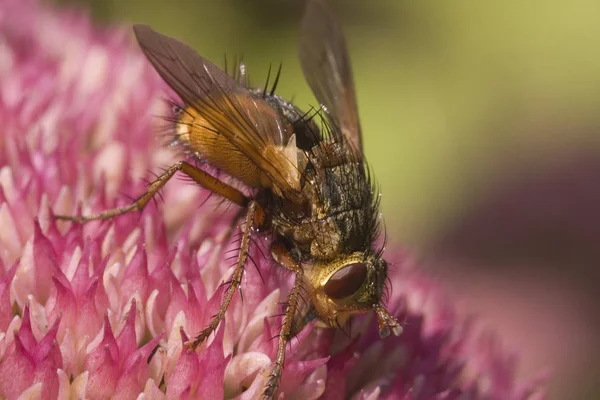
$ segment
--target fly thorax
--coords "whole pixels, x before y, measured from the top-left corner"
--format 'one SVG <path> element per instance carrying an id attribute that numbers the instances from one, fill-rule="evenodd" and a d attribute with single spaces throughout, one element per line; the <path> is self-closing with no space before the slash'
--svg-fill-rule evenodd
<path id="1" fill-rule="evenodd" d="M 314 235 L 311 243 L 310 250 L 312 256 L 318 259 L 332 259 L 338 256 L 342 246 L 342 239 L 335 221 L 331 219 L 325 219 L 313 223 L 313 231 Z"/>

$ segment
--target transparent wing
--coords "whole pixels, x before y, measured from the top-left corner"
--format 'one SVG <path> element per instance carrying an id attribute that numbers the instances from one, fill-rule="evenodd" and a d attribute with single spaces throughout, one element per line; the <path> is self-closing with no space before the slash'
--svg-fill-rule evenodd
<path id="1" fill-rule="evenodd" d="M 345 137 L 362 153 L 362 140 L 351 66 L 346 44 L 341 27 L 338 22 L 321 0 L 312 0 L 308 3 L 301 27 L 299 50 L 299 55 L 304 75 L 316 98 L 327 110 L 329 114 L 340 127 Z"/>

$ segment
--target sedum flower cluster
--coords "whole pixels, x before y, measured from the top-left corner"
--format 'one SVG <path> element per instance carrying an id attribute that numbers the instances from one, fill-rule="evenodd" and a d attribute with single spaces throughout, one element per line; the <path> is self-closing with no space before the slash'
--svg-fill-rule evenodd
<path id="1" fill-rule="evenodd" d="M 156 117 L 165 111 L 165 87 L 133 42 L 129 28 L 96 27 L 83 12 L 58 10 L 34 0 L 3 0 L 0 4 L 0 397 L 11 399 L 253 399 L 261 392 L 266 370 L 275 356 L 282 301 L 289 286 L 289 278 L 254 245 L 241 288 L 242 295 L 236 295 L 220 328 L 196 352 L 188 353 L 183 345 L 208 323 L 219 307 L 238 242 L 223 240 L 234 210 L 203 203 L 209 194 L 194 185 L 174 180 L 165 187 L 160 201 L 141 212 L 83 225 L 54 220 L 53 215 L 86 213 L 122 205 L 144 192 L 149 172 L 179 160 L 177 155 L 156 138 Z M 496 338 L 455 316 L 450 302 L 432 280 L 417 270 L 403 253 L 389 251 L 393 263 L 390 278 L 393 289 L 387 306 L 403 322 L 404 334 L 380 340 L 373 315 L 354 319 L 350 333 L 308 326 L 291 342 L 280 391 L 285 399 L 545 399 L 540 381 L 520 386 L 516 381 L 516 359 L 502 348 Z"/>

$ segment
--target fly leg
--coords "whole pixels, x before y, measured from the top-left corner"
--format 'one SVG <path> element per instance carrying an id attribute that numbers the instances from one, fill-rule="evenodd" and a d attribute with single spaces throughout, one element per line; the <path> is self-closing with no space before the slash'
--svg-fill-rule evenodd
<path id="1" fill-rule="evenodd" d="M 245 264 L 247 260 L 250 243 L 251 235 L 254 227 L 261 225 L 263 216 L 262 208 L 254 201 L 250 201 L 248 206 L 244 224 L 242 228 L 242 236 L 240 249 L 235 269 L 232 275 L 228 289 L 216 315 L 212 319 L 208 326 L 199 333 L 194 340 L 186 343 L 190 351 L 195 350 L 209 335 L 215 331 L 219 324 L 223 319 L 234 294 L 239 287 L 241 283 Z"/>
<path id="2" fill-rule="evenodd" d="M 132 203 L 126 206 L 110 209 L 94 214 L 82 216 L 72 216 L 56 215 L 55 218 L 63 220 L 68 220 L 77 223 L 84 223 L 93 220 L 100 220 L 109 219 L 134 211 L 142 211 L 147 204 L 172 177 L 179 171 L 185 174 L 201 186 L 243 207 L 248 205 L 248 198 L 240 191 L 223 182 L 204 171 L 184 161 L 180 161 L 170 167 L 153 181 L 150 184 L 147 191 Z"/>
<path id="3" fill-rule="evenodd" d="M 283 323 L 280 329 L 279 339 L 276 358 L 267 382 L 264 387 L 262 400 L 270 400 L 274 399 L 282 377 L 285 359 L 286 346 L 292 337 L 292 331 L 294 320 L 294 316 L 297 310 L 300 297 L 300 292 L 302 288 L 303 269 L 290 255 L 283 245 L 275 242 L 270 249 L 273 257 L 278 263 L 291 271 L 295 274 L 294 284 L 290 293 L 288 296 Z"/>

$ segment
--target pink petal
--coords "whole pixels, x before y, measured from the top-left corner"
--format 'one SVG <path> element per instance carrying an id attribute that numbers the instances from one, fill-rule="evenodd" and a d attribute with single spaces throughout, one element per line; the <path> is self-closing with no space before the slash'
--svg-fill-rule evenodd
<path id="1" fill-rule="evenodd" d="M 135 293 L 138 293 L 142 300 L 145 301 L 148 295 L 148 280 L 147 255 L 143 246 L 138 246 L 135 254 L 125 271 L 125 276 L 122 281 L 120 286 L 123 299 L 128 301 L 133 297 Z"/>
<path id="2" fill-rule="evenodd" d="M 27 305 L 23 310 L 23 314 L 21 324 L 18 335 L 21 342 L 25 349 L 32 355 L 38 343 L 33 333 L 31 323 L 31 314 L 30 309 Z"/>
<path id="3" fill-rule="evenodd" d="M 70 392 L 71 398 L 80 399 L 87 398 L 87 390 L 89 377 L 89 373 L 86 371 L 75 378 L 71 384 Z"/>
<path id="4" fill-rule="evenodd" d="M 35 367 L 34 378 L 34 384 L 39 382 L 43 384 L 42 397 L 43 400 L 49 400 L 57 398 L 59 389 L 59 382 L 57 372 L 58 369 L 62 368 L 62 355 L 58 344 L 56 338 L 60 322 L 60 318 L 58 318 L 52 327 L 37 345 L 33 355 Z"/>
<path id="5" fill-rule="evenodd" d="M 107 255 L 99 264 L 94 273 L 92 280 L 98 280 L 99 284 L 95 292 L 95 298 L 96 308 L 98 311 L 102 310 L 106 310 L 110 308 L 110 302 L 105 288 L 103 279 L 105 271 L 109 261 L 109 255 Z"/>
<path id="6" fill-rule="evenodd" d="M 312 400 L 321 399 L 326 387 L 326 380 L 327 370 L 325 367 L 321 367 L 316 370 L 293 392 L 286 394 L 286 398 L 293 400 Z"/>
<path id="7" fill-rule="evenodd" d="M 9 399 L 14 399 L 33 383 L 33 379 L 35 368 L 33 358 L 24 348 L 18 336 L 15 336 L 14 342 L 9 348 L 5 356 L 0 364 L 0 391 Z"/>
<path id="8" fill-rule="evenodd" d="M 105 316 L 104 323 L 104 331 L 102 341 L 87 355 L 85 362 L 85 368 L 92 372 L 100 368 L 105 363 L 118 363 L 119 359 L 119 350 L 118 345 L 113 335 L 108 316 Z M 107 351 L 110 356 L 107 359 Z"/>
<path id="9" fill-rule="evenodd" d="M 74 328 L 78 338 L 86 336 L 93 337 L 98 333 L 102 326 L 102 314 L 96 303 L 97 295 L 99 291 L 99 286 L 101 285 L 97 278 L 94 278 L 94 280 L 89 287 L 81 296 L 78 300 L 78 322 Z"/>
<path id="10" fill-rule="evenodd" d="M 5 203 L 0 204 L 0 243 L 2 243 L 6 251 L 9 255 L 8 260 L 14 260 L 20 252 L 22 245 L 18 237 L 15 233 L 17 230 L 17 225 L 7 204 Z"/>
<path id="11" fill-rule="evenodd" d="M 114 395 L 111 399 L 131 399 L 136 398 L 139 393 L 141 392 L 144 384 L 148 378 L 148 369 L 144 359 L 142 358 L 141 354 L 137 354 L 127 367 L 122 372 L 118 380 Z"/>
<path id="12" fill-rule="evenodd" d="M 78 299 L 88 289 L 91 283 L 90 276 L 90 258 L 91 256 L 90 251 L 91 244 L 89 238 L 85 244 L 79 261 L 72 278 L 70 280 L 73 291 Z"/>
<path id="13" fill-rule="evenodd" d="M 145 308 L 146 322 L 149 333 L 154 336 L 158 334 L 159 332 L 164 331 L 164 322 L 159 314 L 157 306 L 157 300 L 159 296 L 159 292 L 155 290 L 150 293 L 150 294 L 146 303 Z"/>
<path id="14" fill-rule="evenodd" d="M 33 249 L 33 259 L 35 271 L 35 294 L 38 301 L 43 302 L 47 299 L 51 289 L 52 277 L 54 274 L 57 267 L 57 256 L 54 248 L 48 239 L 43 235 L 38 221 L 36 219 L 34 228 Z"/>
<path id="15" fill-rule="evenodd" d="M 188 394 L 195 388 L 200 369 L 199 358 L 195 352 L 188 352 L 185 344 L 182 348 L 180 356 L 171 374 L 168 378 L 167 385 L 167 391 L 166 393 L 168 398 L 184 397 L 186 390 Z M 181 329 L 181 336 L 182 344 L 184 344 L 189 340 L 183 329 Z"/>
<path id="16" fill-rule="evenodd" d="M 265 354 L 257 352 L 246 352 L 235 355 L 228 364 L 224 373 L 225 395 L 228 398 L 241 394 L 251 386 L 259 371 L 271 364 L 270 358 Z"/>
<path id="17" fill-rule="evenodd" d="M 194 289 L 197 300 L 203 304 L 204 304 L 209 300 L 207 295 L 205 286 L 199 273 L 200 269 L 197 259 L 193 259 L 190 263 L 192 273 L 188 274 L 188 286 L 192 286 Z"/>
<path id="18" fill-rule="evenodd" d="M 13 311 L 11 302 L 10 297 L 10 290 L 12 281 L 15 275 L 18 264 L 16 261 L 11 268 L 6 272 L 0 281 L 0 331 L 6 331 L 9 325 L 13 318 Z"/>
<path id="19" fill-rule="evenodd" d="M 158 214 L 154 208 L 150 210 L 146 210 L 143 217 L 143 233 L 144 241 L 151 257 L 150 265 L 161 265 L 159 264 L 168 254 L 169 244 L 167 238 L 166 228 L 163 220 L 157 215 L 151 215 L 150 211 L 154 211 L 154 214 Z"/>
<path id="20" fill-rule="evenodd" d="M 170 268 L 171 262 L 176 253 L 172 252 L 167 258 L 163 263 L 163 264 L 153 270 L 149 278 L 149 291 L 157 290 L 160 293 L 155 306 L 159 315 L 164 316 L 170 303 L 171 297 L 171 287 L 173 284 L 179 286 L 179 283 Z"/>
<path id="21" fill-rule="evenodd" d="M 59 384 L 59 389 L 58 393 L 57 398 L 62 399 L 69 399 L 70 397 L 70 380 L 68 375 L 61 369 L 60 368 L 57 372 Z"/>
<path id="22" fill-rule="evenodd" d="M 17 400 L 38 400 L 42 398 L 42 393 L 43 384 L 41 383 L 35 383 L 21 393 Z"/>
<path id="23" fill-rule="evenodd" d="M 135 300 L 132 300 L 130 309 L 129 309 L 126 322 L 117 339 L 117 344 L 118 344 L 121 363 L 137 348 L 136 337 L 135 321 L 136 315 L 136 304 Z"/>
<path id="24" fill-rule="evenodd" d="M 355 346 L 351 345 L 343 352 L 333 357 L 328 364 L 327 381 L 327 391 L 322 398 L 324 400 L 334 400 L 339 396 L 343 396 L 346 392 L 346 385 L 347 373 L 356 363 L 359 359 L 358 354 L 355 353 Z"/>
<path id="25" fill-rule="evenodd" d="M 261 352 L 267 355 L 272 358 L 276 353 L 277 340 L 272 340 L 278 333 L 277 328 L 282 325 L 274 318 L 269 319 L 267 316 L 263 320 L 263 333 L 250 345 L 249 349 L 253 351 Z M 270 321 L 277 321 L 273 323 Z"/>
<path id="26" fill-rule="evenodd" d="M 75 376 L 79 375 L 81 366 L 80 363 L 79 353 L 77 348 L 77 344 L 74 337 L 75 336 L 71 329 L 67 328 L 63 337 L 62 341 L 60 342 L 60 346 L 63 362 L 63 370 L 68 371 Z M 84 343 L 86 339 L 81 339 L 80 345 Z"/>
<path id="27" fill-rule="evenodd" d="M 87 391 L 87 396 L 91 399 L 104 399 L 109 398 L 114 392 L 116 386 L 118 375 L 118 362 L 113 356 L 109 346 L 103 345 L 98 349 L 97 353 L 102 352 L 102 354 L 97 354 L 95 357 L 95 362 L 96 368 L 93 369 L 87 368 L 89 372 L 89 377 Z"/>
<path id="28" fill-rule="evenodd" d="M 144 392 L 138 397 L 138 400 L 167 400 L 166 395 L 157 387 L 156 382 L 152 379 L 148 379 L 144 388 Z"/>
<path id="29" fill-rule="evenodd" d="M 62 236 L 59 231 L 57 225 L 57 220 L 53 216 L 52 210 L 49 203 L 47 194 L 44 194 L 42 200 L 42 204 L 38 213 L 38 218 L 43 231 L 48 239 L 52 243 L 55 250 L 56 254 L 62 254 L 64 250 L 63 244 L 64 245 Z"/>
<path id="30" fill-rule="evenodd" d="M 55 287 L 47 304 L 46 305 L 46 315 L 48 315 L 48 319 L 51 323 L 59 319 L 63 319 L 64 327 L 68 326 L 71 327 L 75 325 L 77 321 L 77 302 L 74 294 L 71 289 L 70 284 L 66 277 L 60 273 L 59 269 L 52 279 Z"/>
<path id="31" fill-rule="evenodd" d="M 289 392 L 293 393 L 307 378 L 311 374 L 319 367 L 326 364 L 329 359 L 329 357 L 306 361 L 291 361 L 286 363 L 279 390 L 282 392 Z"/>
<path id="32" fill-rule="evenodd" d="M 165 330 L 170 331 L 172 330 L 175 319 L 178 313 L 182 311 L 187 309 L 187 298 L 180 284 L 175 284 L 172 286 L 171 299 L 169 305 L 166 311 L 164 323 L 165 325 Z"/>
<path id="33" fill-rule="evenodd" d="M 186 308 L 185 307 L 187 325 L 186 328 L 191 332 L 198 332 L 205 327 L 202 321 L 203 312 L 204 304 L 200 304 L 196 296 L 194 288 L 192 285 L 188 284 L 188 292 Z"/>
<path id="34" fill-rule="evenodd" d="M 162 336 L 157 336 L 145 345 L 137 350 L 129 356 L 123 365 L 122 373 L 118 381 L 116 391 L 120 398 L 132 397 L 125 394 L 136 395 L 141 392 L 143 386 L 150 376 L 150 370 L 149 365 L 152 353 L 156 351 Z"/>
<path id="35" fill-rule="evenodd" d="M 231 356 L 224 358 L 223 351 L 224 323 L 217 330 L 215 338 L 211 344 L 201 353 L 199 361 L 200 366 L 198 384 L 198 388 L 195 394 L 198 398 L 213 399 L 219 399 L 223 398 L 224 392 L 224 373 Z"/>
<path id="36" fill-rule="evenodd" d="M 139 348 L 133 353 L 129 357 L 129 358 L 125 363 L 125 368 L 129 368 L 128 365 L 130 363 L 129 359 L 134 359 L 139 356 L 143 360 L 147 363 L 151 361 L 150 359 L 159 348 L 159 342 L 163 339 L 163 335 L 158 335 L 143 346 Z"/>
<path id="37" fill-rule="evenodd" d="M 280 295 L 280 291 L 276 289 L 264 298 L 262 302 L 258 306 L 253 309 L 254 314 L 242 332 L 241 336 L 238 340 L 237 346 L 240 351 L 248 351 L 252 348 L 258 350 L 256 346 L 251 346 L 252 342 L 263 343 L 263 336 L 265 325 L 265 319 L 276 313 L 276 305 Z M 270 351 L 272 346 L 268 346 Z"/>

